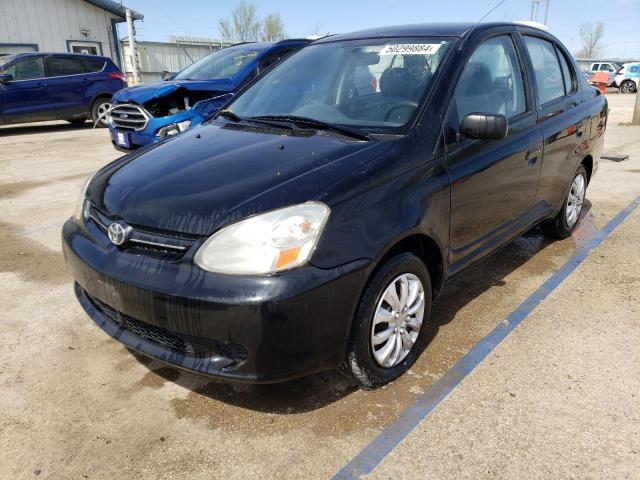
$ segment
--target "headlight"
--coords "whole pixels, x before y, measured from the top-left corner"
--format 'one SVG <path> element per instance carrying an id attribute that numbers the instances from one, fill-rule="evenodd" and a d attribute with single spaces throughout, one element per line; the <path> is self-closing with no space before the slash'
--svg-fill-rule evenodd
<path id="1" fill-rule="evenodd" d="M 81 224 L 84 220 L 84 214 L 86 194 L 87 189 L 93 177 L 93 173 L 84 182 L 77 199 L 74 213 L 74 217 L 77 222 Z"/>
<path id="2" fill-rule="evenodd" d="M 229 274 L 268 274 L 291 269 L 305 264 L 314 251 L 330 212 L 326 205 L 316 202 L 308 202 L 251 217 L 226 227 L 213 235 L 200 247 L 195 257 L 195 264 L 207 271 Z"/>
<path id="3" fill-rule="evenodd" d="M 191 120 L 187 120 L 185 121 L 176 123 L 168 125 L 159 129 L 156 135 L 162 138 L 173 136 L 186 130 L 191 126 Z"/>

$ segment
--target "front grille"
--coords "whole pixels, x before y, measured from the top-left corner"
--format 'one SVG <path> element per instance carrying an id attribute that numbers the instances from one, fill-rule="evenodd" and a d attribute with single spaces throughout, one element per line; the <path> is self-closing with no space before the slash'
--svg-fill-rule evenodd
<path id="1" fill-rule="evenodd" d="M 186 355 L 193 355 L 194 351 L 193 344 L 167 330 L 135 319 L 116 310 L 85 292 L 87 297 L 98 311 L 122 328 L 137 336 L 151 341 L 167 347 Z"/>
<path id="2" fill-rule="evenodd" d="M 156 258 L 166 260 L 179 260 L 194 243 L 198 241 L 199 237 L 175 232 L 134 225 L 129 225 L 131 229 L 128 240 L 118 248 L 137 254 L 142 254 Z M 97 225 L 107 237 L 109 225 L 118 219 L 112 217 L 98 209 L 93 204 L 89 204 L 87 208 L 87 219 Z"/>
<path id="3" fill-rule="evenodd" d="M 150 116 L 141 106 L 133 104 L 120 104 L 115 106 L 110 110 L 111 123 L 113 127 L 124 130 L 135 131 L 143 130 L 147 126 Z"/>

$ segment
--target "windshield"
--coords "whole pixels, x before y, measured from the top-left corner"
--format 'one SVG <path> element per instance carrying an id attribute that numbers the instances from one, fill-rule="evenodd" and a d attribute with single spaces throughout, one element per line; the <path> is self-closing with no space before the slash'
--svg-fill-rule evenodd
<path id="1" fill-rule="evenodd" d="M 205 80 L 229 78 L 234 75 L 248 63 L 255 58 L 262 49 L 250 44 L 246 44 L 223 49 L 213 53 L 197 61 L 177 74 L 174 78 L 176 80 Z"/>
<path id="2" fill-rule="evenodd" d="M 450 45 L 450 39 L 422 38 L 387 38 L 323 43 L 306 47 L 267 73 L 233 102 L 228 109 L 241 118 L 272 116 L 288 116 L 303 117 L 337 125 L 349 126 L 375 133 L 397 133 L 409 123 L 426 93 Z"/>

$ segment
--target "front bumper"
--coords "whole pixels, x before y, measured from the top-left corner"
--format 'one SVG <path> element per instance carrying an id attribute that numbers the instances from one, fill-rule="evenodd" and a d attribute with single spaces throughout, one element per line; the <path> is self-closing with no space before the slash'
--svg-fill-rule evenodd
<path id="1" fill-rule="evenodd" d="M 194 127 L 201 124 L 205 119 L 194 109 L 192 108 L 176 114 L 163 117 L 153 117 L 149 119 L 146 127 L 142 130 L 137 131 L 131 130 L 124 130 L 109 124 L 112 145 L 116 150 L 127 153 L 147 145 L 163 140 L 164 139 L 156 135 L 161 128 L 188 120 L 192 122 L 185 132 Z M 116 140 L 118 133 L 126 135 L 128 140 L 127 145 L 119 145 Z"/>
<path id="2" fill-rule="evenodd" d="M 360 260 L 327 271 L 310 265 L 274 276 L 229 276 L 205 272 L 192 264 L 193 251 L 175 261 L 126 252 L 109 243 L 100 230 L 79 226 L 70 218 L 63 227 L 63 250 L 67 264 L 75 281 L 76 295 L 86 311 L 104 331 L 122 343 L 145 354 L 185 369 L 230 380 L 255 383 L 284 381 L 318 371 L 338 367 L 344 359 L 353 316 L 364 285 L 374 266 L 372 261 Z"/>

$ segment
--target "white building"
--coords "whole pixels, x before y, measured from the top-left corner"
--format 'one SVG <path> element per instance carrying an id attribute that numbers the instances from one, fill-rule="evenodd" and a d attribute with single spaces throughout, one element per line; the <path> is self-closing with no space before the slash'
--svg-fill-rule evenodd
<path id="1" fill-rule="evenodd" d="M 107 0 L 0 0 L 0 55 L 33 51 L 72 52 L 102 55 L 112 58 L 117 64 L 121 65 L 118 34 L 116 23 L 126 22 L 125 13 L 126 9 L 118 2 Z M 139 20 L 143 18 L 141 14 L 134 13 L 134 18 Z"/>

